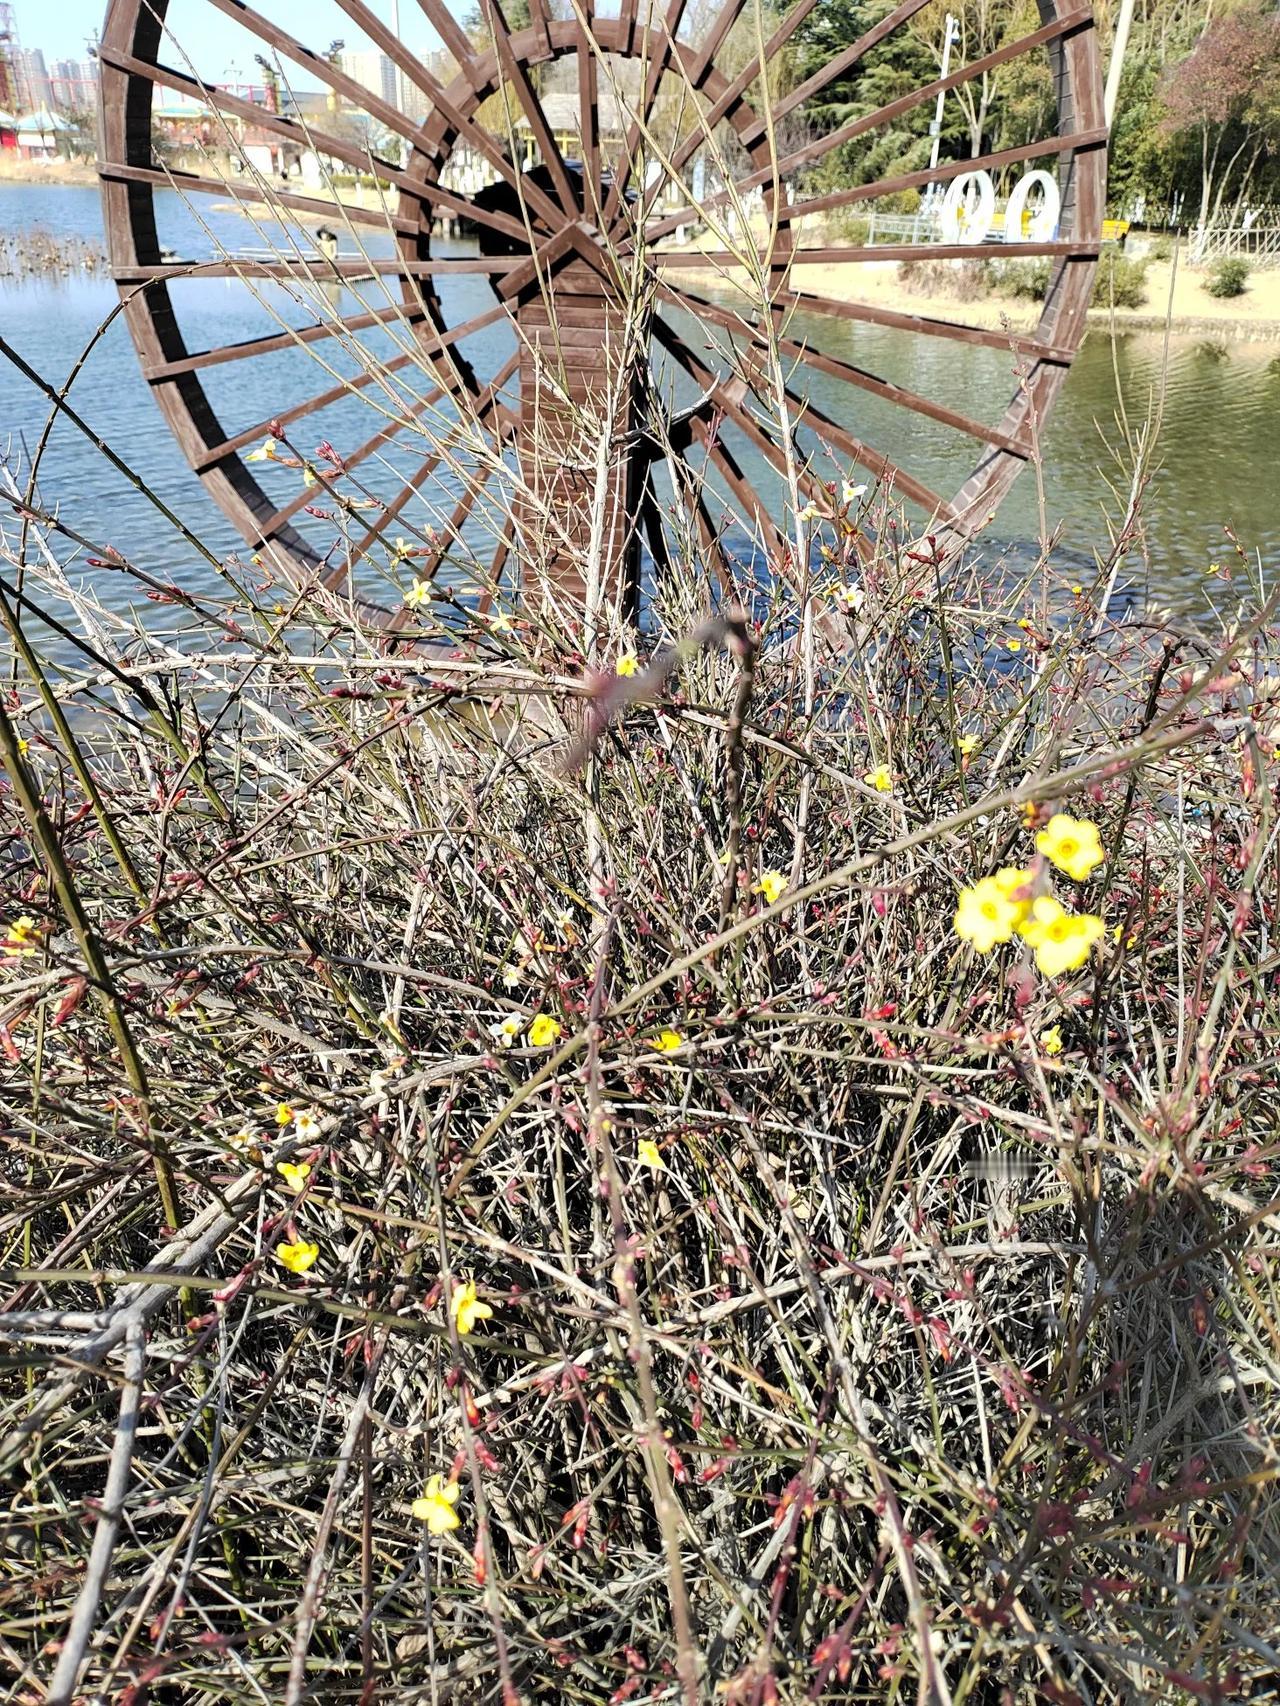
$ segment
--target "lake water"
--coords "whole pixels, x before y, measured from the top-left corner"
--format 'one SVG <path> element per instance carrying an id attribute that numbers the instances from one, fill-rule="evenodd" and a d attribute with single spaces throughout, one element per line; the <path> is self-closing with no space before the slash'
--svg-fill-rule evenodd
<path id="1" fill-rule="evenodd" d="M 1166 364 L 1163 336 L 1127 333 L 1116 340 L 1092 331 L 1065 383 L 1044 441 L 1047 513 L 1068 548 L 1085 556 L 1106 544 L 1105 517 L 1120 511 L 1107 482 L 1122 479 L 1113 457 L 1119 397 L 1135 426 L 1163 388 L 1164 414 L 1157 469 L 1145 505 L 1144 529 L 1152 598 L 1195 609 L 1223 590 L 1205 579 L 1206 566 L 1224 555 L 1226 525 L 1272 569 L 1280 542 L 1280 344 L 1173 339 Z M 78 412 L 211 549 L 222 556 L 240 548 L 240 538 L 189 471 L 141 375 L 128 331 L 117 317 L 92 349 L 70 395 Z M 89 539 L 121 548 L 148 570 L 193 586 L 209 585 L 211 571 L 152 506 L 67 422 L 55 424 L 39 478 L 43 499 Z M 1009 354 L 826 320 L 798 325 L 793 333 L 917 391 L 994 420 L 1012 388 Z M 118 299 L 109 280 L 80 278 L 0 287 L 0 326 L 6 339 L 54 386 L 62 385 Z M 819 373 L 805 380 L 814 404 L 944 493 L 955 490 L 972 464 L 972 446 L 944 427 L 902 413 Z M 326 342 L 309 353 L 295 348 L 210 370 L 207 387 L 225 429 L 236 432 L 358 370 L 359 356 Z M 257 287 L 254 301 L 240 282 L 204 279 L 172 286 L 188 348 L 211 348 L 312 319 L 314 310 L 277 286 Z M 174 192 L 156 196 L 162 240 L 185 258 L 281 241 L 284 233 L 231 212 L 201 207 L 198 219 Z M 1 184 L 0 228 L 45 227 L 56 232 L 101 236 L 100 202 L 93 189 Z M 32 386 L 0 359 L 0 445 L 21 458 L 35 448 L 48 407 Z M 326 438 L 344 452 L 371 437 L 383 420 L 350 397 L 304 423 L 307 446 Z M 1035 481 L 1028 471 L 1003 505 L 992 532 L 996 541 L 1030 542 L 1038 530 Z M 381 492 L 405 479 L 425 458 L 424 440 L 409 433 L 369 459 L 370 484 Z M 437 281 L 451 322 L 482 312 L 494 299 L 484 280 L 460 276 Z M 467 351 L 481 379 L 491 376 L 513 345 L 509 329 L 497 326 L 468 340 Z M 456 483 L 447 477 L 424 498 L 423 517 L 443 520 L 457 497 Z M 263 484 L 284 500 L 297 489 L 297 474 L 267 466 Z M 339 305 L 349 313 L 378 303 L 342 291 Z M 391 334 L 361 334 L 373 348 L 390 353 Z M 735 446 L 749 475 L 762 478 L 757 459 Z M 329 365 L 326 373 L 313 364 L 318 351 Z"/>

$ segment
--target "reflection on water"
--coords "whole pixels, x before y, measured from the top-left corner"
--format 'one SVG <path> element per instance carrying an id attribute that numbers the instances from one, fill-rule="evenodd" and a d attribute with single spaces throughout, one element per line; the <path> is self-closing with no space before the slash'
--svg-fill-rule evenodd
<path id="1" fill-rule="evenodd" d="M 1167 364 L 1160 336 L 1091 334 L 1068 377 L 1044 439 L 1046 509 L 1067 547 L 1086 554 L 1106 543 L 1102 516 L 1119 512 L 1107 481 L 1128 484 L 1113 456 L 1119 399 L 1133 429 L 1161 398 L 1164 428 L 1143 522 L 1153 597 L 1192 608 L 1204 601 L 1206 566 L 1223 554 L 1225 524 L 1268 564 L 1280 541 L 1274 472 L 1280 415 L 1280 347 L 1172 339 Z M 242 543 L 186 466 L 143 378 L 126 327 L 117 316 L 95 344 L 71 393 L 76 408 L 181 519 L 220 555 Z M 213 575 L 149 503 L 68 422 L 57 423 L 41 471 L 41 491 L 77 530 L 101 545 L 114 544 L 150 570 L 195 587 L 211 585 Z M 997 419 L 1014 386 L 1009 354 L 865 325 L 799 319 L 791 334 L 936 399 Z M 205 390 L 225 432 L 246 432 L 295 402 L 362 376 L 366 352 L 390 359 L 413 348 L 407 328 L 395 324 L 361 331 L 358 343 L 331 338 L 205 369 Z M 416 476 L 447 413 L 430 404 L 416 367 L 404 364 L 392 394 L 375 381 L 299 423 L 307 451 L 323 439 L 360 458 L 361 482 L 381 495 L 399 490 Z M 5 337 L 52 385 L 61 386 L 117 301 L 113 286 L 100 279 L 77 279 L 0 290 L 0 319 Z M 821 373 L 796 377 L 817 406 L 943 493 L 954 491 L 972 467 L 972 445 L 936 422 L 911 416 Z M 259 282 L 251 299 L 238 281 L 199 279 L 171 288 L 189 350 L 213 349 L 305 325 L 324 315 L 291 288 Z M 216 204 L 193 213 L 175 193 L 156 195 L 161 241 L 183 256 L 292 244 L 281 228 Z M 99 201 L 94 190 L 0 185 L 0 229 L 36 225 L 82 237 L 101 236 Z M 14 452 L 30 454 L 44 425 L 48 405 L 8 365 L 0 362 L 0 430 Z M 1036 488 L 1028 472 L 1000 511 L 993 533 L 1001 540 L 1030 541 L 1038 531 Z M 399 299 L 393 279 L 342 287 L 318 284 L 326 310 L 365 314 Z M 495 301 L 485 280 L 461 275 L 437 280 L 450 324 L 482 312 Z M 484 383 L 512 349 L 511 332 L 499 323 L 466 340 L 465 353 Z M 443 469 L 429 487 L 429 502 L 405 510 L 405 525 L 441 524 L 457 501 L 457 480 Z M 257 470 L 273 502 L 297 499 L 298 473 L 268 465 Z M 769 483 L 757 456 L 733 446 L 751 479 Z M 389 253 L 389 237 L 361 229 L 370 254 Z M 404 405 L 417 410 L 416 423 L 387 434 Z M 298 521 L 320 538 L 327 530 L 303 512 Z M 354 233 L 342 233 L 343 252 L 354 252 Z"/>

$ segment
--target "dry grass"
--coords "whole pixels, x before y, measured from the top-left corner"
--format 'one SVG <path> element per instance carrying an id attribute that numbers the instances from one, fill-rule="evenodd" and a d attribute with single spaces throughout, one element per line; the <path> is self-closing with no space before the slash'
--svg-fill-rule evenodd
<path id="1" fill-rule="evenodd" d="M 1230 1700 L 1274 1695 L 1278 1332 L 1274 732 L 1257 692 L 1275 666 L 1275 631 L 1259 623 L 1214 639 L 1106 617 L 1092 594 L 973 567 L 939 585 L 927 548 L 872 560 L 845 657 L 822 664 L 808 710 L 782 637 L 797 614 L 785 587 L 767 595 L 752 645 L 709 618 L 700 576 L 678 574 L 660 598 L 661 631 L 704 641 L 607 690 L 534 623 L 477 624 L 451 663 L 386 649 L 335 599 L 304 590 L 281 618 L 247 593 L 138 628 L 99 609 L 28 548 L 26 596 L 82 638 L 15 680 L 1 811 L 5 929 L 30 914 L 34 950 L 3 961 L 4 1538 L 0 1662 L 15 1701 L 443 1701 Z M 1055 984 L 1010 948 L 980 959 L 950 933 L 957 886 L 1031 850 L 1023 803 L 1092 815 L 1109 855 L 1082 895 L 1109 927 L 1092 963 Z M 460 1480 L 459 1528 L 434 1538 L 409 1509 L 433 1473 Z M 460 1337 L 446 1300 L 469 1280 L 494 1313 Z M 299 1277 L 277 1259 L 283 1242 L 315 1241 L 319 1260 Z M 850 572 L 855 534 L 837 517 L 835 575 Z M 95 1550 L 61 1682 L 46 1694 Z M 316 1114 L 314 1132 L 276 1124 L 277 1103 Z M 275 1169 L 286 1157 L 311 1166 L 297 1197 Z M 481 698 L 459 690 L 479 666 L 502 679 Z M 540 1013 L 561 1033 L 539 1049 L 523 1028 Z M 755 887 L 769 869 L 791 884 L 772 906 Z"/>

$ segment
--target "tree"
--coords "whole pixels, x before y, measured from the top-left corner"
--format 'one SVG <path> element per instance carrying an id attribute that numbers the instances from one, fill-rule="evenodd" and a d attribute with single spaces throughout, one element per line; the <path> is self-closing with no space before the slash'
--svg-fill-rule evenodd
<path id="1" fill-rule="evenodd" d="M 1245 193 L 1259 162 L 1280 143 L 1280 97 L 1275 84 L 1275 69 L 1280 60 L 1280 14 L 1246 7 L 1217 16 L 1209 25 L 1192 52 L 1165 77 L 1161 90 L 1165 113 L 1162 129 L 1170 136 L 1193 138 L 1199 151 L 1201 192 L 1199 224 L 1205 230 L 1217 220 L 1225 195 L 1234 178 L 1238 202 Z"/>

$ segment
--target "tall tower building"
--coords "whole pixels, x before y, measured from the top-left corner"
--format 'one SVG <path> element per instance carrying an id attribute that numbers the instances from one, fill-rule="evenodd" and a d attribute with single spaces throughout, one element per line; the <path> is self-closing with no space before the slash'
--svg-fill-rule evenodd
<path id="1" fill-rule="evenodd" d="M 391 105 L 396 105 L 397 85 L 396 67 L 389 57 L 377 51 L 343 52 L 340 59 L 340 67 L 348 76 Z"/>

